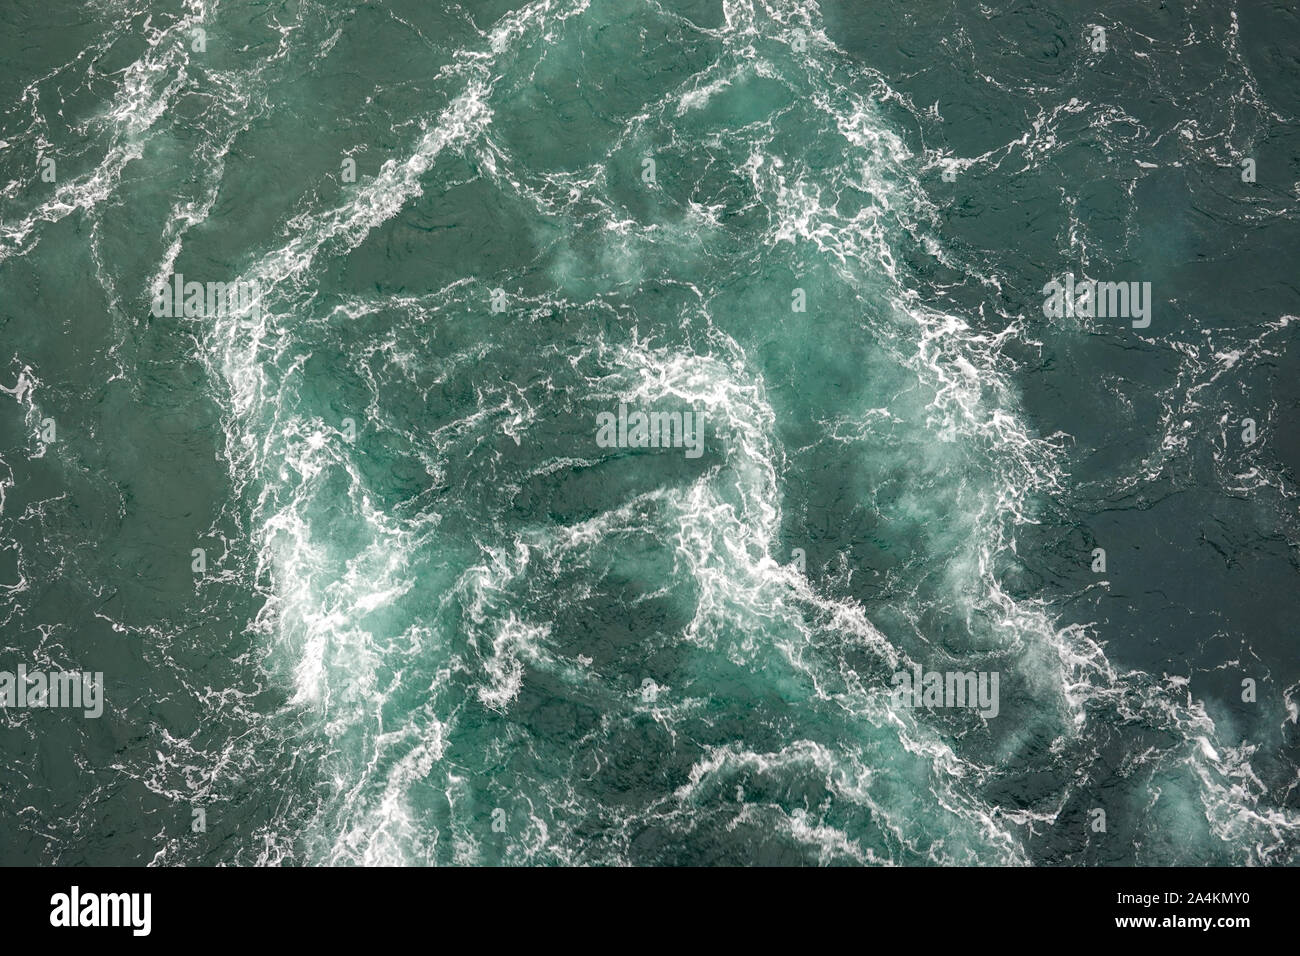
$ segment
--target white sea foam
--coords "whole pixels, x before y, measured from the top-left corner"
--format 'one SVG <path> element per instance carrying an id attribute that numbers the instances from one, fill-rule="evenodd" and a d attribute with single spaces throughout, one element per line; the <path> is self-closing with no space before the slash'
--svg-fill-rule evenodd
<path id="1" fill-rule="evenodd" d="M 682 637 L 701 653 L 759 670 L 778 692 L 799 693 L 840 720 L 847 735 L 835 744 L 803 739 L 770 753 L 737 745 L 714 749 L 691 769 L 689 784 L 609 823 L 616 834 L 652 819 L 682 820 L 703 792 L 743 772 L 815 771 L 864 832 L 877 827 L 892 851 L 933 862 L 1026 861 L 1020 828 L 1054 820 L 1070 794 L 1057 794 L 1054 808 L 1004 813 L 979 796 L 996 771 L 889 703 L 889 694 L 844 663 L 849 649 L 864 651 L 893 669 L 912 657 L 873 625 L 862 603 L 821 593 L 774 554 L 783 529 L 782 486 L 791 464 L 777 437 L 776 414 L 754 358 L 705 314 L 706 348 L 596 340 L 585 345 L 607 372 L 587 382 L 593 393 L 649 404 L 667 399 L 706 409 L 718 442 L 705 473 L 683 485 L 640 495 L 585 521 L 522 530 L 508 546 L 482 544 L 482 560 L 455 575 L 439 605 L 440 614 L 458 604 L 467 647 L 442 659 L 430 706 L 402 726 L 384 729 L 385 669 L 438 638 L 419 624 L 393 631 L 376 619 L 419 585 L 412 573 L 444 517 L 433 512 L 416 519 L 380 507 L 333 425 L 296 416 L 281 399 L 282 381 L 264 363 L 291 352 L 300 303 L 325 258 L 350 251 L 422 192 L 422 181 L 445 150 L 480 150 L 488 179 L 552 217 L 581 208 L 614 243 L 604 262 L 632 289 L 649 270 L 640 255 L 660 243 L 702 242 L 689 231 L 721 229 L 715 208 L 701 204 L 690 229 L 636 221 L 617 206 L 600 171 L 530 179 L 500 144 L 480 145 L 494 123 L 492 63 L 522 39 L 587 9 L 541 2 L 510 15 L 485 36 L 486 51 L 462 54 L 442 78 L 465 88 L 427 128 L 404 160 L 391 162 L 334 210 L 309 210 L 288 223 L 292 239 L 259 259 L 242 277 L 271 290 L 269 327 L 251 333 L 220 319 L 205 338 L 206 358 L 226 388 L 234 479 L 254 497 L 270 599 L 259 622 L 277 660 L 290 662 L 295 705 L 319 716 L 319 727 L 336 745 L 331 800 L 312 836 L 328 861 L 406 862 L 431 859 L 443 835 L 425 829 L 410 794 L 441 761 L 459 716 L 448 684 L 464 679 L 482 704 L 503 713 L 520 698 L 526 665 L 603 689 L 600 676 L 547 648 L 554 622 L 521 613 L 516 596 L 538 570 L 586 560 L 609 539 L 643 532 L 670 539 L 678 573 L 694 587 L 695 609 Z M 1037 519 L 1037 499 L 1062 487 L 1053 441 L 1036 437 L 1019 413 L 1003 345 L 1023 332 L 1014 322 L 999 333 L 921 303 L 894 256 L 897 236 L 923 234 L 936 215 L 909 166 L 915 159 L 862 90 L 880 90 L 880 78 L 835 65 L 833 43 L 816 29 L 804 80 L 814 90 L 800 104 L 846 144 L 844 166 L 828 171 L 774 151 L 767 129 L 754 129 L 743 173 L 771 223 L 761 237 L 767 251 L 813 247 L 849 286 L 871 291 L 883 307 L 862 319 L 862 330 L 911 376 L 920 407 L 865 407 L 833 423 L 825 439 L 858 456 L 925 456 L 936 497 L 951 496 L 959 507 L 923 517 L 953 525 L 922 529 L 952 552 L 940 568 L 953 618 L 968 622 L 971 662 L 990 656 L 1016 672 L 1056 725 L 1058 751 L 1079 745 L 1096 719 L 1138 717 L 1177 735 L 1180 743 L 1151 759 L 1185 766 L 1221 839 L 1282 833 L 1295 822 L 1263 806 L 1244 751 L 1224 746 L 1199 703 L 1179 701 L 1170 682 L 1113 667 L 1090 627 L 1058 627 L 1048 606 L 1008 594 L 1000 575 L 1015 558 L 1017 529 Z M 718 37 L 735 64 L 702 81 L 694 78 L 628 127 L 623 139 L 716 102 L 747 75 L 776 75 L 753 45 L 776 25 L 815 21 L 815 5 L 729 2 Z M 522 443 L 542 416 L 526 394 L 484 386 L 476 411 L 439 425 L 430 437 L 429 475 L 443 475 L 449 448 L 468 453 L 495 427 Z M 737 821 L 772 822 L 823 860 L 879 861 L 860 836 L 799 810 L 743 804 Z M 582 802 L 561 780 L 550 785 L 551 808 L 529 806 L 514 853 L 522 860 L 574 858 L 555 808 Z M 479 860 L 484 841 L 456 810 L 475 798 L 465 778 L 448 770 L 442 780 L 456 862 Z M 669 728 L 698 710 L 698 702 L 670 691 L 649 710 Z M 870 198 L 857 209 L 841 213 L 838 195 L 849 188 Z M 340 553 L 331 519 L 361 539 Z M 918 622 L 930 609 L 903 600 L 895 610 Z M 566 456 L 531 470 L 534 476 L 586 458 Z M 483 357 L 463 351 L 452 364 Z"/>

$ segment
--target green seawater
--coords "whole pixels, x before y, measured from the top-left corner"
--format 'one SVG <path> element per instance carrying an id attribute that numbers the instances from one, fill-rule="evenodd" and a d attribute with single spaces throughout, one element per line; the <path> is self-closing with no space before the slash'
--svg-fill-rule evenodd
<path id="1" fill-rule="evenodd" d="M 0 667 L 103 672 L 105 711 L 3 708 L 0 864 L 801 865 L 1293 864 L 1300 846 L 1297 467 L 1296 179 L 1295 15 L 1250 4 L 932 5 L 834 0 L 552 0 L 476 2 L 13 1 L 0 19 Z M 1067 275 L 1152 284 L 1150 327 L 1116 317 L 1044 315 L 1044 284 Z M 895 684 L 916 672 L 997 674 L 996 708 L 906 704 Z M 621 410 L 693 421 L 701 443 L 597 441 L 601 417 Z M 176 278 L 256 289 L 243 307 L 156 307 Z"/>

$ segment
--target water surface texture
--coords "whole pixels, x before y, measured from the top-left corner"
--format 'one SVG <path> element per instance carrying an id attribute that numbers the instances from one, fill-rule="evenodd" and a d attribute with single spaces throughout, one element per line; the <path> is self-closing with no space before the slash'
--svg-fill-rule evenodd
<path id="1" fill-rule="evenodd" d="M 823 865 L 1295 864 L 1300 846 L 1300 515 L 1297 511 L 1300 188 L 1300 21 L 1285 5 L 1238 2 L 884 2 L 880 0 L 326 0 L 8 0 L 0 25 L 0 670 L 102 672 L 104 711 L 9 706 L 0 711 L 0 864 Z M 1142 317 L 1046 314 L 1044 286 L 1067 277 L 1150 285 Z M 899 699 L 895 674 L 996 674 L 996 707 L 936 707 Z M 598 421 L 650 412 L 692 416 L 666 448 L 598 439 Z M 258 298 L 237 308 L 156 308 L 175 279 L 248 285 Z"/>

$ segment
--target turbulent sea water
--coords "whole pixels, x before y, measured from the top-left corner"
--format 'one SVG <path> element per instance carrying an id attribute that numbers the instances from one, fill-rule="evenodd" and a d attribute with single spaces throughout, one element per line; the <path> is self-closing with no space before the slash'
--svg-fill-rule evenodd
<path id="1" fill-rule="evenodd" d="M 11 864 L 1295 864 L 1300 846 L 1300 558 L 1296 252 L 1300 238 L 1300 23 L 1294 11 L 1269 3 L 877 2 L 873 0 L 513 0 L 253 3 L 246 0 L 9 0 L 0 26 L 0 667 L 104 672 L 105 714 L 9 706 L 0 713 L 0 862 Z M 1151 322 L 1044 315 L 1044 284 L 1063 275 L 1152 283 Z M 999 673 L 999 712 L 900 706 L 890 678 L 910 669 Z M 703 453 L 598 444 L 597 417 L 620 407 L 701 415 Z M 261 307 L 185 317 L 155 315 L 154 290 L 177 273 L 192 281 L 257 283 Z"/>

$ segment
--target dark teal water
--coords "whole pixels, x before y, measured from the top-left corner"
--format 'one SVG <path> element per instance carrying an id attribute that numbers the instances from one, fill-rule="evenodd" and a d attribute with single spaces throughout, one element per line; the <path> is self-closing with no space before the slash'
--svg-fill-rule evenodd
<path id="1" fill-rule="evenodd" d="M 1298 385 L 1295 251 L 1300 240 L 1296 13 L 1261 3 L 943 4 L 765 0 L 312 3 L 17 0 L 0 17 L 0 669 L 104 672 L 105 715 L 12 706 L 0 711 L 0 862 L 76 864 L 1294 864 L 1300 843 Z M 1066 275 L 1151 284 L 1151 320 L 1044 315 L 1044 284 Z M 914 668 L 999 674 L 998 713 L 901 706 L 891 676 Z M 702 450 L 598 444 L 597 417 L 620 408 L 702 415 Z M 156 315 L 153 291 L 179 273 L 191 281 L 256 283 L 257 309 Z"/>

